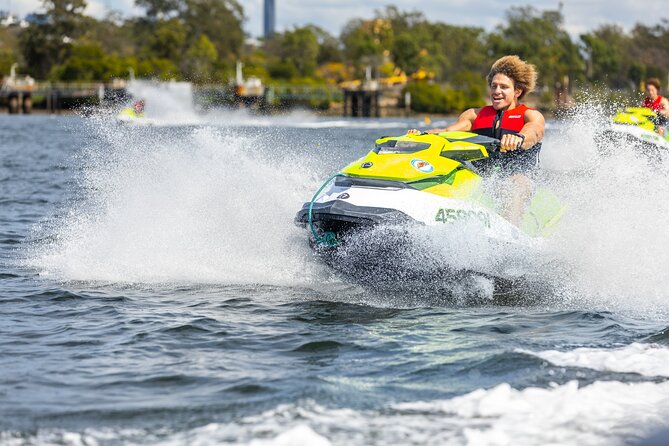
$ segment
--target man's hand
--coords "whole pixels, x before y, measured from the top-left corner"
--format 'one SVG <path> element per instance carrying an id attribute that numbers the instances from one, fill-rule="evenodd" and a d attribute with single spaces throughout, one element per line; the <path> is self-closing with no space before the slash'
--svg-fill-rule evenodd
<path id="1" fill-rule="evenodd" d="M 521 136 L 510 134 L 504 134 L 500 141 L 500 152 L 504 153 L 507 152 L 514 151 L 520 149 L 522 144 L 524 140 Z"/>

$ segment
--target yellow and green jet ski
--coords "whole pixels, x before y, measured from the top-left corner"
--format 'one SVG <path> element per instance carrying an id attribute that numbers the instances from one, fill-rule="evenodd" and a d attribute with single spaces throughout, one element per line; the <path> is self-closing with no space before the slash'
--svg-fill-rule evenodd
<path id="1" fill-rule="evenodd" d="M 155 124 L 155 121 L 145 116 L 144 112 L 137 112 L 134 107 L 129 106 L 122 109 L 116 116 L 117 122 L 125 124 L 138 125 L 151 125 Z"/>
<path id="2" fill-rule="evenodd" d="M 608 127 L 597 135 L 597 143 L 600 150 L 604 154 L 609 153 L 614 150 L 619 150 L 623 148 L 635 147 L 650 155 L 657 154 L 658 151 L 669 150 L 669 131 L 666 138 L 655 131 L 659 123 L 658 116 L 656 112 L 648 108 L 642 107 L 629 107 L 617 112 L 613 117 Z"/>
<path id="3" fill-rule="evenodd" d="M 538 188 L 527 207 L 520 226 L 516 226 L 500 215 L 498 205 L 486 190 L 486 181 L 473 162 L 491 157 L 504 155 L 497 152 L 499 140 L 467 132 L 445 132 L 437 134 L 404 135 L 377 139 L 373 150 L 364 157 L 350 164 L 326 182 L 295 216 L 295 223 L 308 229 L 310 240 L 315 247 L 324 249 L 344 247 L 352 234 L 382 225 L 418 225 L 435 226 L 447 231 L 474 231 L 487 239 L 502 243 L 532 245 L 549 234 L 562 215 L 564 208 L 556 196 L 546 189 Z"/>

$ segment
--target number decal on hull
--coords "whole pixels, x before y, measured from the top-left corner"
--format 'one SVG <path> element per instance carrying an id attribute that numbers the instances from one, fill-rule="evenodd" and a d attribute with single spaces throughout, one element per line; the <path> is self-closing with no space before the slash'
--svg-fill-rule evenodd
<path id="1" fill-rule="evenodd" d="M 439 208 L 435 217 L 435 221 L 446 223 L 453 223 L 458 221 L 475 220 L 481 222 L 485 227 L 490 228 L 490 218 L 488 213 L 484 211 L 478 211 L 459 209 Z"/>

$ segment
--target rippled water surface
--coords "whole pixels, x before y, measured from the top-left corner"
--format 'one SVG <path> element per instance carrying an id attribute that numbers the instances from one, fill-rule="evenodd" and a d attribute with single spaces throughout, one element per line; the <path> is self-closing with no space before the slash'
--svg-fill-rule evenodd
<path id="1" fill-rule="evenodd" d="M 371 148 L 375 138 L 422 125 L 409 119 L 341 120 L 300 114 L 262 118 L 233 113 L 198 118 L 190 124 L 137 127 L 120 126 L 108 118 L 0 116 L 0 416 L 0 444 L 112 445 L 116 444 L 331 445 L 437 445 L 630 444 L 669 426 L 669 277 L 669 200 L 666 159 L 653 165 L 623 149 L 613 156 L 599 159 L 592 138 L 592 125 L 575 118 L 549 124 L 543 153 L 544 181 L 564 199 L 568 213 L 541 253 L 510 253 L 485 250 L 474 239 L 455 243 L 442 232 L 416 232 L 423 242 L 420 260 L 463 267 L 469 262 L 503 265 L 506 276 L 501 284 L 486 277 L 429 275 L 409 280 L 400 274 L 383 281 L 354 279 L 327 266 L 309 250 L 303 230 L 293 225 L 293 215 L 327 177 Z"/>

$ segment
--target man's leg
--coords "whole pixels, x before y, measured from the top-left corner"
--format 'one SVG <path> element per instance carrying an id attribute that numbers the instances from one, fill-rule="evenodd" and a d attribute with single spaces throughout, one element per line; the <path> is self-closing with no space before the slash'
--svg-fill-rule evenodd
<path id="1" fill-rule="evenodd" d="M 510 195 L 503 214 L 504 217 L 515 225 L 520 226 L 524 212 L 532 191 L 532 183 L 529 177 L 522 173 L 515 173 L 509 177 Z"/>

